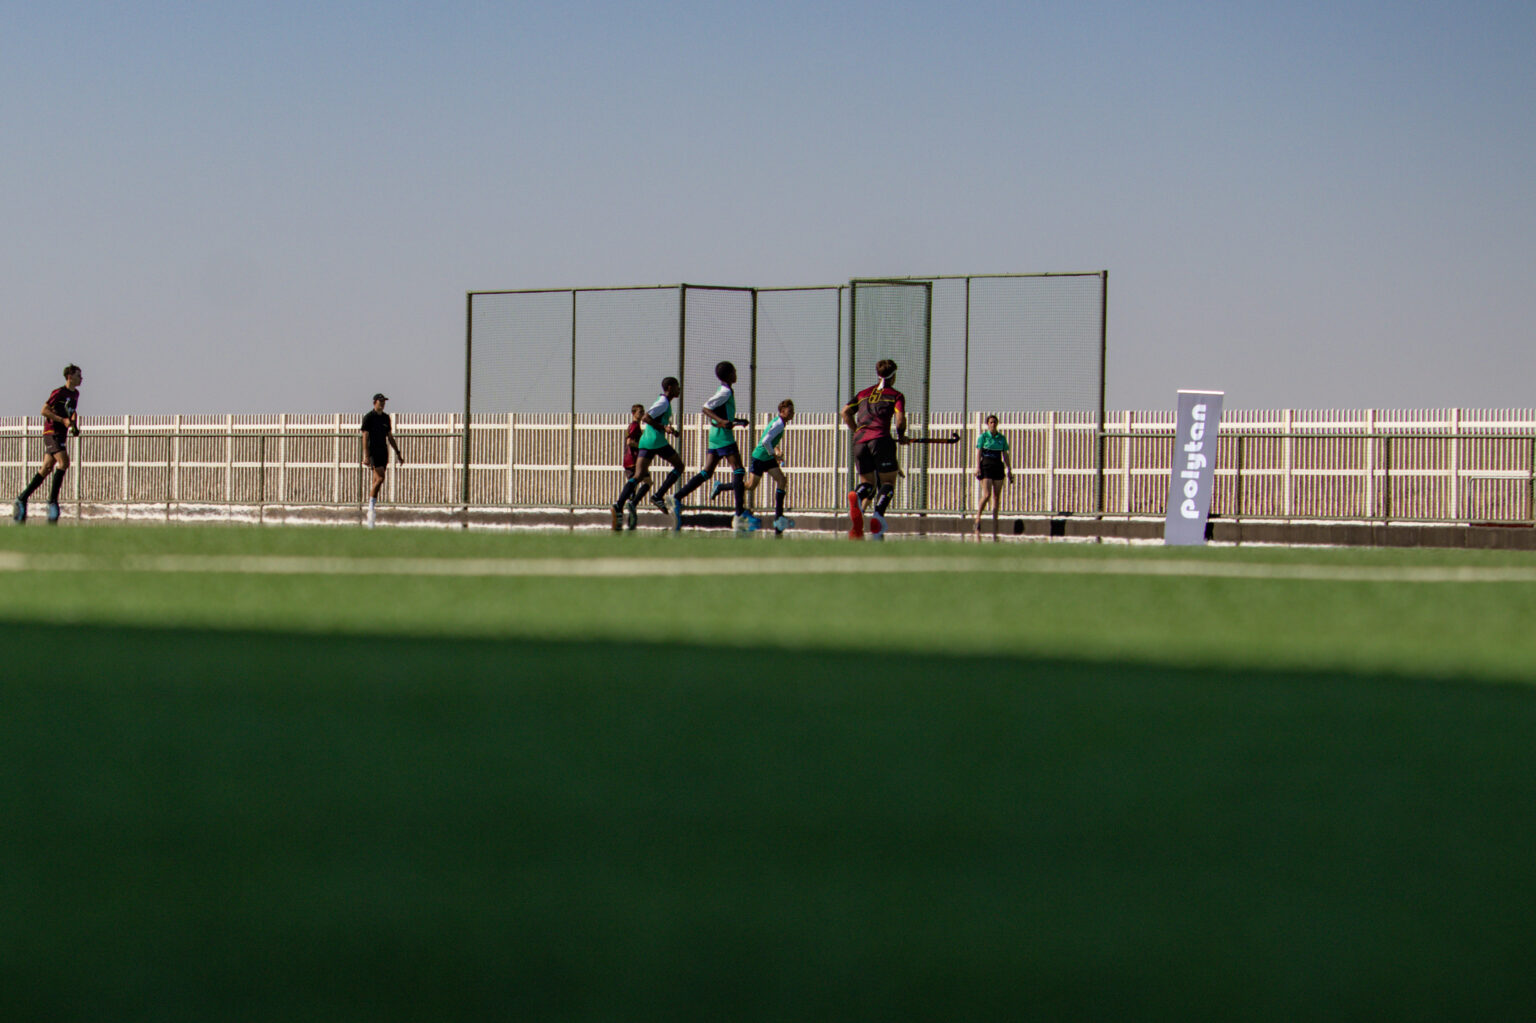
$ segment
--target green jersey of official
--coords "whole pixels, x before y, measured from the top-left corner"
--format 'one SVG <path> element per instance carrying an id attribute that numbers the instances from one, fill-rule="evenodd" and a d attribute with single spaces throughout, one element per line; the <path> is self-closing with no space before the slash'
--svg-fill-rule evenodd
<path id="1" fill-rule="evenodd" d="M 736 407 L 734 391 L 730 386 L 722 384 L 715 394 L 706 402 L 704 407 L 723 417 L 729 422 L 734 422 L 736 415 Z M 707 447 L 712 450 L 729 447 L 735 443 L 733 428 L 720 426 L 711 418 L 708 434 Z"/>
<path id="2" fill-rule="evenodd" d="M 976 447 L 983 458 L 999 458 L 1009 450 L 1009 443 L 1005 436 L 1000 432 L 995 433 L 984 431 L 979 435 Z"/>
<path id="3" fill-rule="evenodd" d="M 646 420 L 637 445 L 641 450 L 652 451 L 663 449 L 669 446 L 666 434 Z M 669 424 L 672 413 L 672 403 L 664 392 L 656 398 L 647 410 L 647 416 L 664 427 Z"/>

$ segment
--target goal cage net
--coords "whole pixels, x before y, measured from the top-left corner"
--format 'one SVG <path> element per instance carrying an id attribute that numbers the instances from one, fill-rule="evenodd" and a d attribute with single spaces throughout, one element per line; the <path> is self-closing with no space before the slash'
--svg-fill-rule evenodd
<path id="1" fill-rule="evenodd" d="M 837 427 L 838 410 L 860 389 L 874 382 L 874 364 L 883 357 L 897 362 L 911 431 L 965 434 L 988 413 L 1080 421 L 1086 435 L 1103 432 L 1108 272 L 853 279 L 848 284 L 784 288 L 682 284 L 635 287 L 474 291 L 467 294 L 464 431 L 461 500 L 466 505 L 597 508 L 611 502 L 630 407 L 656 398 L 664 377 L 678 377 L 683 392 L 673 406 L 685 436 L 679 449 L 690 467 L 702 460 L 705 433 L 701 407 L 717 386 L 715 366 L 725 360 L 737 367 L 737 413 L 753 422 L 740 436 L 746 451 L 783 398 L 794 400 L 797 420 L 786 445 L 795 469 L 826 468 L 796 505 L 805 510 L 840 507 L 849 477 L 847 432 Z M 964 442 L 954 446 L 906 449 L 900 508 L 917 511 L 949 507 L 966 486 L 972 453 Z M 1101 468 L 1102 451 L 1089 460 Z"/>

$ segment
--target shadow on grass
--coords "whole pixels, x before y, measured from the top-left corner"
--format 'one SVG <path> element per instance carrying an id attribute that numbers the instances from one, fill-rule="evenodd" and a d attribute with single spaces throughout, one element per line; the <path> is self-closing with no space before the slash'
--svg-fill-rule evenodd
<path id="1" fill-rule="evenodd" d="M 665 646 L 394 639 L 0 625 L 0 906 L 0 1014 L 9 1019 L 593 1019 L 868 1020 L 986 1018 L 1519 1018 L 1535 1001 L 1536 883 L 1528 864 L 1536 841 L 1536 695 L 1530 689 L 1287 672 L 1211 675 L 1156 668 L 1003 658 L 901 658 Z"/>

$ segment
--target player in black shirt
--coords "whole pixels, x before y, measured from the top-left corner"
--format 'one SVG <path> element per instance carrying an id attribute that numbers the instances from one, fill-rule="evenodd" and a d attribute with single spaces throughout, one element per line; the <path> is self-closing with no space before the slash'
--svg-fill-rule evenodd
<path id="1" fill-rule="evenodd" d="M 13 519 L 18 523 L 25 523 L 28 501 L 32 493 L 52 474 L 47 520 L 55 525 L 60 517 L 59 500 L 63 478 L 71 463 L 66 445 L 69 434 L 79 435 L 77 412 L 79 395 L 78 390 L 83 378 L 80 368 L 72 363 L 64 368 L 65 385 L 53 391 L 41 409 L 45 423 L 44 444 L 45 452 L 41 467 L 15 501 L 13 508 Z"/>
<path id="2" fill-rule="evenodd" d="M 373 409 L 364 415 L 359 428 L 364 436 L 365 444 L 363 466 L 372 470 L 374 476 L 368 504 L 367 525 L 371 528 L 375 523 L 377 498 L 385 481 L 389 458 L 389 448 L 393 447 L 398 463 L 403 464 L 404 460 L 393 434 L 390 416 L 384 411 L 388 399 L 383 393 L 376 393 L 373 398 Z"/>

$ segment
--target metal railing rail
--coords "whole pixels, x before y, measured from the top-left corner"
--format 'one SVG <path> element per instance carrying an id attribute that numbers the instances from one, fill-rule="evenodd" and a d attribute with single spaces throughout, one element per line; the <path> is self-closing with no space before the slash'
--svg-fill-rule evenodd
<path id="1" fill-rule="evenodd" d="M 1238 519 L 1536 524 L 1536 423 L 1501 429 L 1495 421 L 1461 422 L 1452 430 L 1408 426 L 1382 429 L 1378 418 L 1368 417 L 1365 425 L 1329 424 L 1277 429 L 1240 424 L 1222 430 L 1218 439 L 1213 515 Z M 362 504 L 369 483 L 355 417 L 332 416 L 237 422 L 231 416 L 178 422 L 167 416 L 142 424 L 124 418 L 85 424 L 81 436 L 69 441 L 73 464 L 62 497 L 77 504 L 346 506 Z M 616 496 L 622 481 L 620 457 L 627 420 L 621 416 L 509 415 L 476 418 L 466 429 L 457 415 L 437 416 L 396 429 L 407 462 L 390 466 L 383 498 L 393 504 L 437 508 L 602 509 Z M 1094 415 L 1004 414 L 1003 432 L 1011 439 L 1015 484 L 1004 491 L 1003 515 L 1161 516 L 1165 511 L 1173 436 L 1171 423 L 1137 423 L 1134 429 L 1099 430 Z M 833 414 L 815 414 L 791 422 L 782 447 L 792 506 L 806 512 L 839 512 L 850 484 L 842 429 Z M 932 430 L 962 434 L 958 445 L 931 448 L 922 489 L 912 474 L 902 480 L 894 508 L 910 513 L 967 514 L 976 506 L 972 451 L 980 424 L 953 413 L 934 413 Z M 0 496 L 19 492 L 43 457 L 41 420 L 0 420 Z M 704 426 L 697 415 L 684 417 L 681 450 L 690 473 L 702 461 Z M 762 413 L 741 446 L 746 453 L 769 417 Z M 694 493 L 699 504 L 708 506 L 707 488 Z"/>

